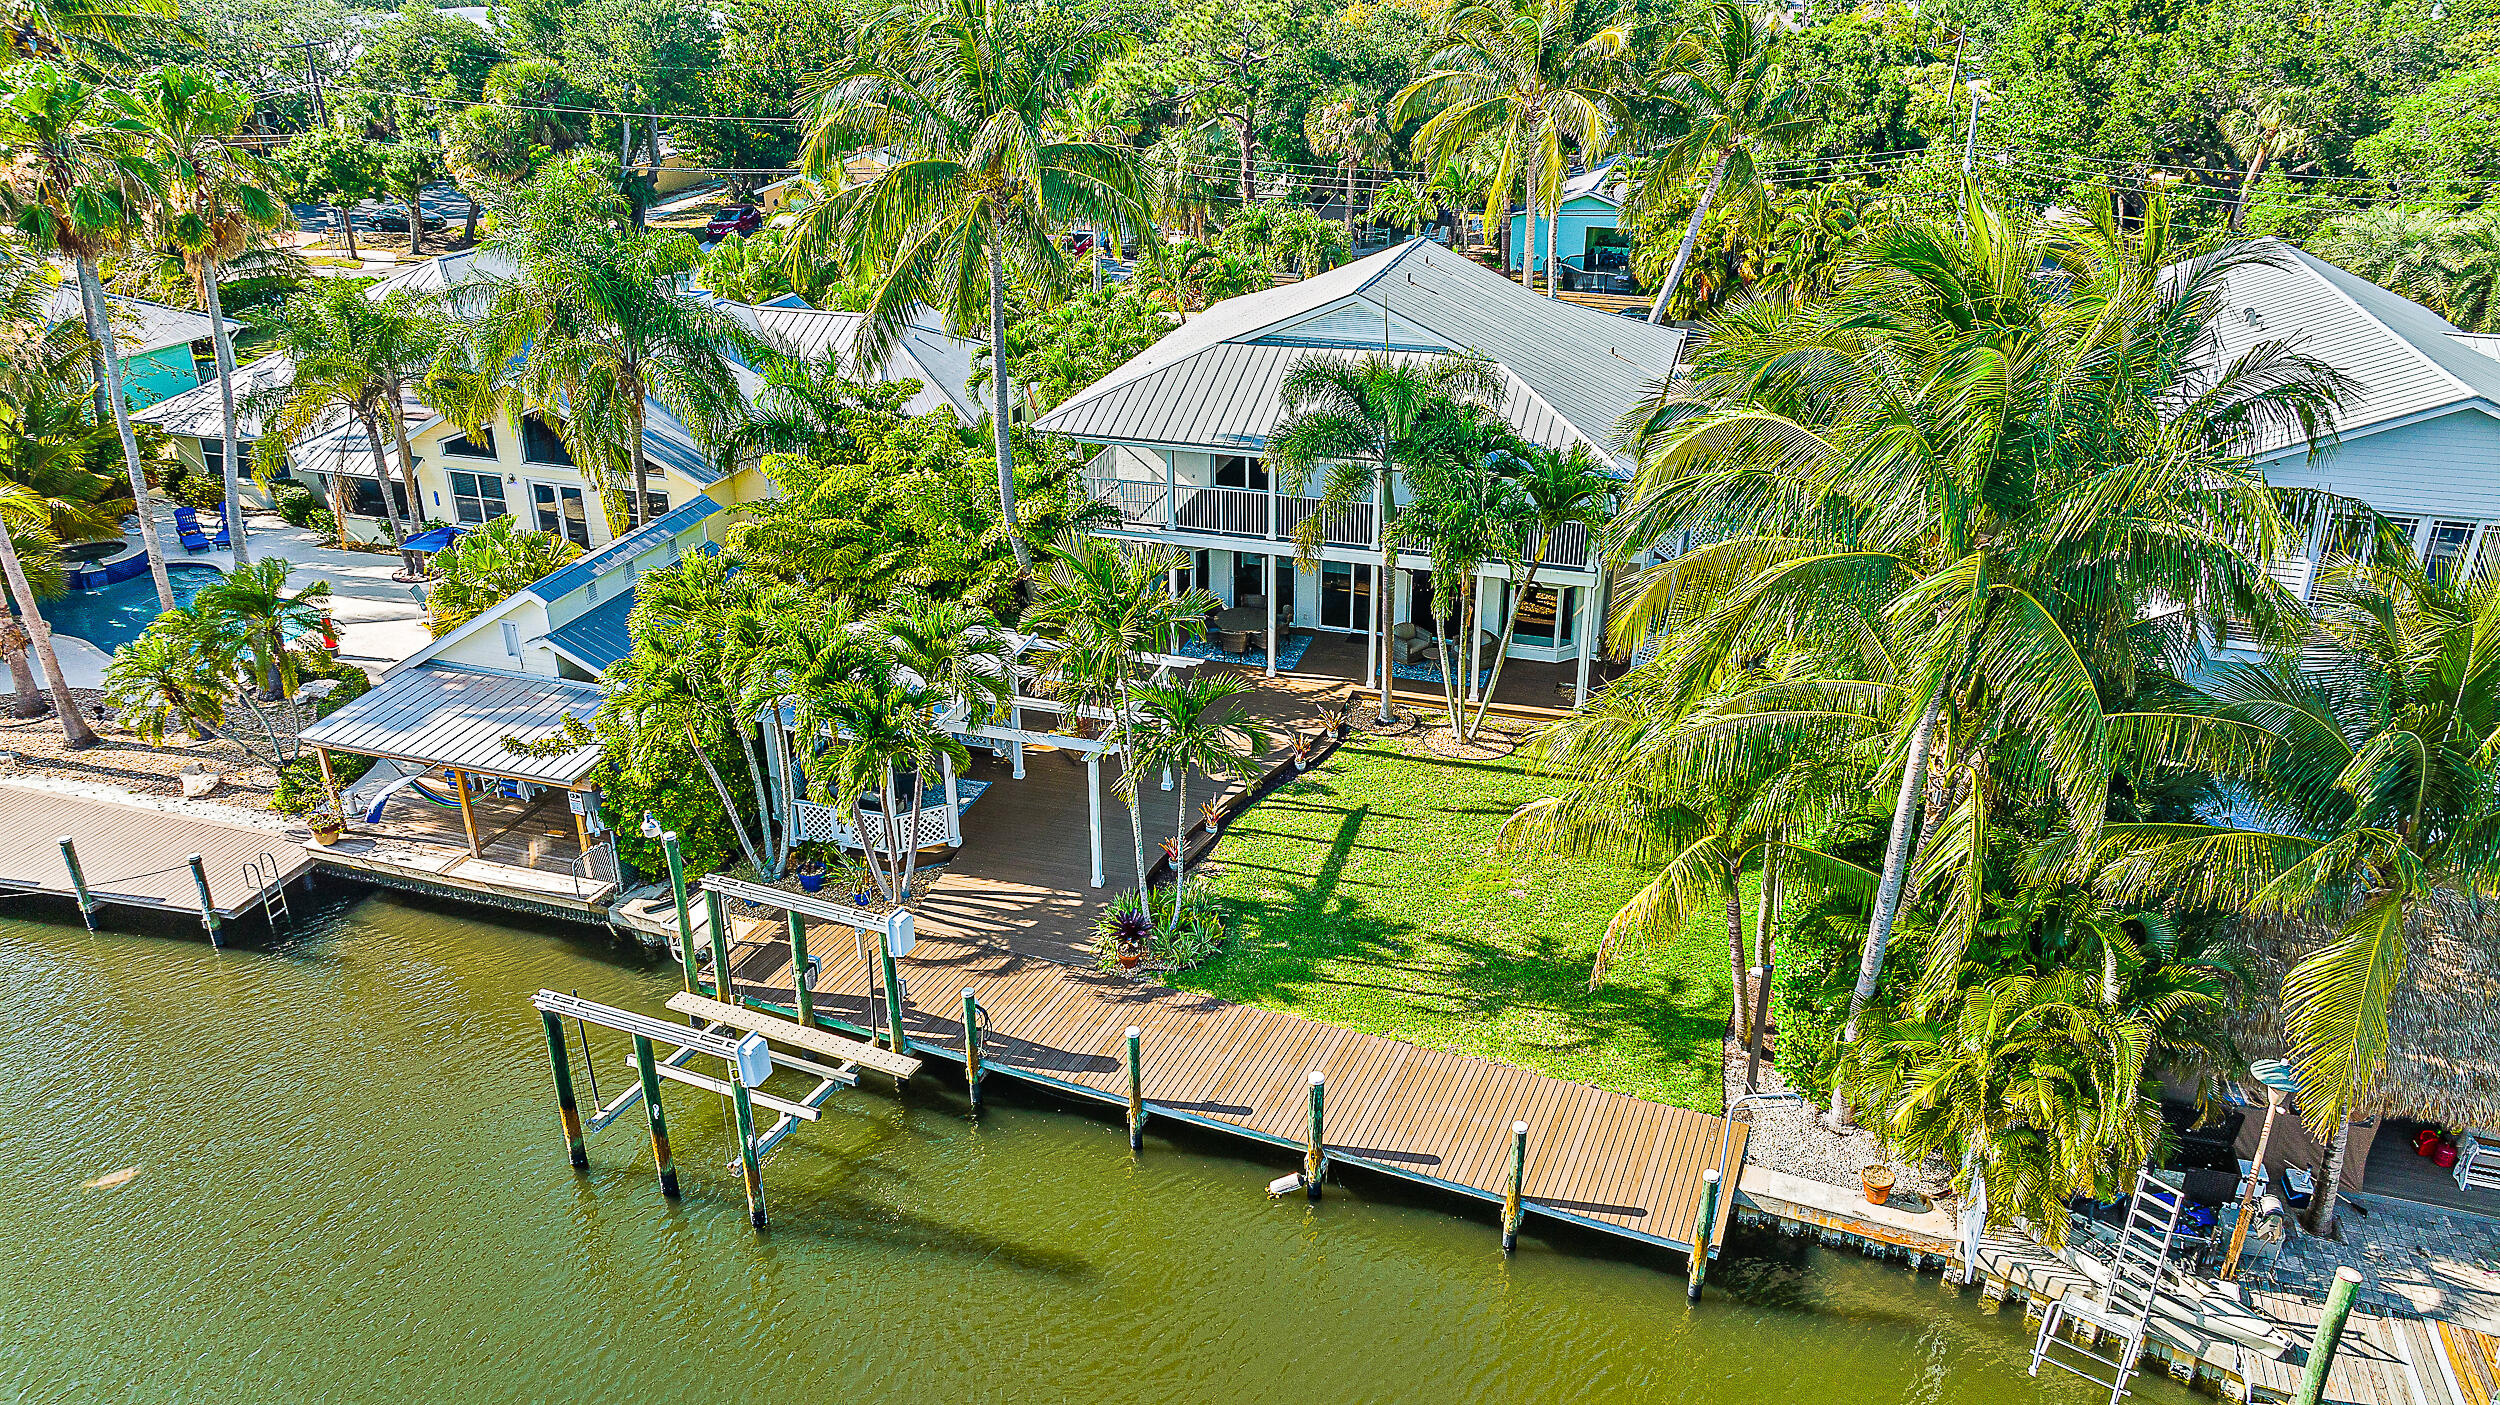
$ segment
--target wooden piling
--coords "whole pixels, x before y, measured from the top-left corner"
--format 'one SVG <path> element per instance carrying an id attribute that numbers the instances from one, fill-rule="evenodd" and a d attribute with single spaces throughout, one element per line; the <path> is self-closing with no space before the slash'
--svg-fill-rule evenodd
<path id="1" fill-rule="evenodd" d="M 97 923 L 94 915 L 95 905 L 87 887 L 72 837 L 64 835 L 59 838 L 58 843 L 69 875 L 83 923 L 90 932 L 97 930 Z"/>
<path id="2" fill-rule="evenodd" d="M 578 1171 L 588 1168 L 583 1126 L 575 1095 L 560 1017 L 552 1012 L 542 1011 L 546 1040 L 553 1071 L 556 1094 L 571 1163 Z"/>
<path id="3" fill-rule="evenodd" d="M 1702 1171 L 1702 1185 L 1693 1233 L 1693 1245 L 1688 1262 L 1688 1300 L 1697 1299 L 1702 1289 L 1706 1275 L 1710 1248 L 1715 1232 L 1721 1189 L 1719 1171 L 1715 1166 Z"/>
<path id="4" fill-rule="evenodd" d="M 904 999 L 891 946 L 882 935 L 877 938 L 888 1020 L 889 1046 L 896 1053 L 909 1054 L 908 1040 L 904 1030 Z"/>
<path id="5" fill-rule="evenodd" d="M 1528 1126 L 1525 1121 L 1515 1121 L 1513 1125 L 1508 1177 L 1501 1222 L 1503 1252 L 1508 1253 L 1515 1251 L 1519 1228 L 1524 1212 L 1524 1180 Z"/>
<path id="6" fill-rule="evenodd" d="M 1142 1151 L 1144 1131 L 1148 1115 L 1143 1097 L 1141 1027 L 1130 1026 L 1125 1029 L 1125 1058 L 1127 1078 L 1128 1124 L 1129 1143 L 1133 1152 Z"/>
<path id="7" fill-rule="evenodd" d="M 692 918 L 688 901 L 683 862 L 677 833 L 673 830 L 662 832 L 661 842 L 669 875 L 679 938 L 678 944 L 686 990 L 693 994 L 701 994 L 696 953 L 693 948 Z"/>
<path id="8" fill-rule="evenodd" d="M 1305 1151 L 1304 1177 L 1307 1196 L 1314 1204 L 1322 1198 L 1321 1184 L 1326 1168 L 1323 1137 L 1325 1080 L 1323 1072 L 1313 1071 L 1309 1074 L 1309 1120 Z"/>
<path id="9" fill-rule="evenodd" d="M 676 1200 L 680 1195 L 660 1095 L 660 1083 L 653 1046 L 648 1036 L 634 1035 L 633 1044 L 643 1101 L 647 1109 L 652 1149 L 662 1190 L 665 1197 Z"/>
<path id="10" fill-rule="evenodd" d="M 203 855 L 195 853 L 188 856 L 187 863 L 202 910 L 202 917 L 212 948 L 221 947 L 220 921 L 214 905 L 206 875 Z"/>
<path id="11" fill-rule="evenodd" d="M 757 1153 L 752 1100 L 750 1091 L 732 1069 L 732 1090 L 742 1167 L 751 1222 L 758 1229 L 765 1227 L 766 1219 L 760 1163 Z"/>
<path id="12" fill-rule="evenodd" d="M 2348 1266 L 2337 1270 L 2311 1345 L 2294 1405 L 2319 1405 L 2330 1370 L 2362 1279 L 2359 1272 Z M 2321 1188 L 2331 1194 L 2333 1188 Z"/>
<path id="13" fill-rule="evenodd" d="M 970 1113 L 977 1117 L 981 1110 L 982 1052 L 982 1034 L 979 1021 L 979 1009 L 974 988 L 966 987 L 963 992 L 963 1019 L 965 1063 Z"/>
<path id="14" fill-rule="evenodd" d="M 717 892 L 706 890 L 705 895 L 707 920 L 710 928 L 710 943 L 714 959 L 712 984 L 714 997 L 726 1003 L 736 1003 L 730 962 L 729 929 L 723 897 Z"/>
<path id="15" fill-rule="evenodd" d="M 809 979 L 806 929 L 804 915 L 791 909 L 786 915 L 793 971 L 794 1000 L 797 1022 L 811 1028 L 816 1027 L 813 995 Z"/>

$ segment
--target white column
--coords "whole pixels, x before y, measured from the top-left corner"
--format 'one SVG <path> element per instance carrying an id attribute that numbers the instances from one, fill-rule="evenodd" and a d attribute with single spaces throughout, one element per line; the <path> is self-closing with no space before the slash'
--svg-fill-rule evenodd
<path id="1" fill-rule="evenodd" d="M 1026 751 L 1021 720 L 1020 704 L 1014 701 L 1012 695 L 1009 710 L 1009 725 L 1016 733 L 1011 756 L 1011 777 L 1021 781 L 1026 775 L 1025 761 Z"/>
<path id="2" fill-rule="evenodd" d="M 1264 558 L 1263 596 L 1266 603 L 1266 677 L 1277 676 L 1279 640 L 1277 625 L 1277 595 L 1279 571 L 1276 557 L 1271 555 Z"/>
<path id="3" fill-rule="evenodd" d="M 1575 708 L 1584 707 L 1588 699 L 1588 687 L 1595 628 L 1595 609 L 1598 586 L 1593 583 L 1581 587 L 1580 634 L 1576 671 Z"/>
<path id="4" fill-rule="evenodd" d="M 1091 886 L 1098 888 L 1104 886 L 1103 838 L 1100 787 L 1100 752 L 1088 754 L 1086 763 L 1088 784 L 1090 857 L 1091 861 Z"/>
<path id="5" fill-rule="evenodd" d="M 957 775 L 950 756 L 942 757 L 946 811 L 946 827 L 947 841 L 950 846 L 960 846 L 962 842 L 959 814 Z"/>
<path id="6" fill-rule="evenodd" d="M 1166 449 L 1162 454 L 1166 469 L 1166 484 L 1165 523 L 1167 530 L 1177 526 L 1176 462 L 1174 452 Z"/>

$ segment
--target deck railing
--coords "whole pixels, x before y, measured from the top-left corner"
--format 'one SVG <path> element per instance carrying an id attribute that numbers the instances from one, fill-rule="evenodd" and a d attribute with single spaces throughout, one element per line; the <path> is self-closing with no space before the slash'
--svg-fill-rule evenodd
<path id="1" fill-rule="evenodd" d="M 1144 530 L 1166 530 L 1277 541 L 1290 540 L 1302 523 L 1319 513 L 1323 520 L 1322 540 L 1327 545 L 1365 547 L 1375 545 L 1373 504 L 1357 503 L 1323 509 L 1317 498 L 1270 494 L 1267 490 L 1154 482 L 1089 474 L 1087 487 L 1096 499 L 1118 510 L 1123 527 Z"/>

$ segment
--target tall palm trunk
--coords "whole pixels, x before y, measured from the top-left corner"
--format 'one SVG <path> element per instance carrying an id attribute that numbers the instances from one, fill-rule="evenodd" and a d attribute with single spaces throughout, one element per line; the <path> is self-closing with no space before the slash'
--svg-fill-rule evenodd
<path id="1" fill-rule="evenodd" d="M 1741 1012 L 1744 1041 L 1750 1049 L 1763 1033 L 1756 1026 L 1756 1003 L 1751 972 L 1756 969 L 1768 971 L 1775 924 L 1777 879 L 1774 859 L 1776 835 L 1774 831 L 1766 835 L 1759 849 L 1762 857 L 1758 869 L 1759 893 L 1753 959 L 1748 970 L 1740 975 L 1739 988 L 1744 1003 Z"/>
<path id="2" fill-rule="evenodd" d="M 1857 1040 L 1861 1015 L 1875 993 L 1906 880 L 1908 854 L 1928 756 L 1944 703 L 1941 687 L 1930 698 L 1910 738 L 1885 851 L 1885 861 L 1862 954 L 1859 976 L 1851 994 L 1840 1042 L 1844 1049 Z M 1836 1079 L 1826 1124 L 1838 1131 L 1852 1125 L 1841 1084 Z"/>
<path id="3" fill-rule="evenodd" d="M 392 485 L 390 470 L 377 419 L 369 409 L 359 411 L 359 417 L 366 434 L 374 468 L 377 491 L 381 501 L 385 522 L 392 536 L 392 543 L 395 548 L 404 544 L 407 535 L 403 530 L 389 490 Z"/>
<path id="4" fill-rule="evenodd" d="M 2328 1155 L 2304 1218 L 2304 1226 L 2312 1235 L 2331 1238 L 2336 1236 L 2341 1177 L 2348 1154 L 2352 1123 L 2351 1116 L 2345 1115 L 2328 1145 Z"/>
<path id="5" fill-rule="evenodd" d="M 2268 144 L 2261 140 L 2253 153 L 2229 213 L 2228 226 L 2230 232 L 2237 234 L 2242 230 L 2247 207 L 2255 186 L 2269 162 L 2272 152 Z"/>
<path id="6" fill-rule="evenodd" d="M 1004 297 L 1006 280 L 1002 252 L 997 242 L 998 231 L 992 229 L 988 243 L 989 282 L 989 330 L 993 391 L 993 442 L 1003 522 L 1020 574 L 1030 575 L 1032 558 L 1020 532 L 1016 509 L 1010 424 L 1011 391 L 1009 385 Z"/>
<path id="7" fill-rule="evenodd" d="M 1722 182 L 1734 151 L 1730 149 L 1721 152 L 1680 243 L 1666 279 L 1654 302 L 1648 318 L 1649 323 L 1656 325 L 1663 321 L 1666 307 L 1688 266 L 1709 208 Z"/>
<path id="8" fill-rule="evenodd" d="M 1532 293 L 1535 286 L 1535 259 L 1538 229 L 1537 218 L 1537 200 L 1534 180 L 1525 181 L 1523 215 L 1520 225 L 1522 248 L 1520 254 L 1521 262 L 1520 281 Z"/>
<path id="9" fill-rule="evenodd" d="M 88 332 L 99 350 L 105 381 L 105 394 L 120 441 L 160 609 L 171 611 L 176 605 L 166 564 L 167 556 L 154 514 L 124 395 L 116 337 L 110 323 L 110 311 L 91 256 L 82 255 L 74 260 Z"/>
<path id="10" fill-rule="evenodd" d="M 1136 753 L 1126 732 L 1132 699 L 1132 684 L 1124 657 L 1120 666 L 1122 671 L 1118 687 L 1117 716 L 1105 730 L 1105 736 L 1119 735 L 1120 741 L 1120 763 L 1125 773 L 1128 810 L 1132 828 L 1133 852 L 1141 912 L 1150 931 L 1155 930 L 1148 879 L 1149 871 L 1143 837 L 1142 792 L 1136 771 Z"/>
<path id="11" fill-rule="evenodd" d="M 10 676 L 12 694 L 11 715 L 21 720 L 41 716 L 46 706 L 41 676 L 28 650 L 32 638 L 20 623 L 14 609 L 0 615 L 0 663 L 4 661 Z"/>
<path id="12" fill-rule="evenodd" d="M 351 210 L 345 203 L 333 207 L 338 217 L 341 229 L 344 235 L 346 251 L 349 257 L 361 260 L 361 255 L 357 245 L 352 223 Z"/>
<path id="13" fill-rule="evenodd" d="M 1374 584 L 1371 614 L 1376 641 L 1380 689 L 1377 721 L 1384 726 L 1391 720 L 1394 680 L 1391 649 L 1395 593 L 1391 585 L 1396 568 L 1396 546 L 1389 528 L 1389 518 L 1394 509 L 1393 471 L 1389 457 L 1384 451 L 1381 461 L 1378 504 L 1374 523 L 1379 542 L 1380 560 Z"/>
<path id="14" fill-rule="evenodd" d="M 225 328 L 217 260 L 205 259 L 201 272 L 203 298 L 210 321 L 216 373 L 219 381 L 222 418 L 222 474 L 225 498 L 225 518 L 235 565 L 246 565 L 250 559 L 241 501 L 240 443 L 234 386 L 236 369 L 231 340 Z"/>
<path id="15" fill-rule="evenodd" d="M 1520 562 L 1521 576 L 1510 583 L 1509 599 L 1490 677 L 1485 686 L 1472 720 L 1466 730 L 1465 739 L 1472 740 L 1479 734 L 1488 713 L 1491 699 L 1499 684 L 1520 613 L 1529 592 L 1534 588 L 1537 570 L 1543 559 L 1550 537 L 1541 528 L 1533 558 Z"/>
<path id="16" fill-rule="evenodd" d="M 22 607 L 22 618 L 43 671 L 69 749 L 76 750 L 92 746 L 98 740 L 78 706 L 54 651 L 50 630 L 33 603 L 35 599 L 11 533 L 0 526 L 0 574 L 4 574 L 11 598 Z"/>
<path id="17" fill-rule="evenodd" d="M 1729 1033 L 1740 1040 L 1749 1039 L 1749 1013 L 1745 928 L 1741 889 L 1742 867 L 1741 856 L 1729 865 L 1725 880 L 1725 911 L 1730 945 L 1732 1002 Z"/>
<path id="18" fill-rule="evenodd" d="M 395 445 L 410 512 L 410 529 L 412 533 L 423 526 L 427 520 L 422 495 L 416 475 L 412 449 L 406 433 L 405 415 L 401 410 L 401 388 L 395 380 L 391 385 L 392 417 Z"/>
<path id="19" fill-rule="evenodd" d="M 1555 198 L 1547 212 L 1547 237 L 1546 241 L 1547 257 L 1547 298 L 1557 298 L 1559 294 L 1559 198 Z"/>
<path id="20" fill-rule="evenodd" d="M 329 498 L 337 547 L 344 552 L 350 545 L 346 506 L 350 493 L 347 475 L 333 472 L 330 476 L 330 489 Z"/>
<path id="21" fill-rule="evenodd" d="M 1170 906 L 1171 929 L 1176 935 L 1179 927 L 1185 881 L 1187 839 L 1191 824 L 1187 800 L 1189 764 L 1184 760 L 1176 765 L 1177 779 L 1174 861 L 1174 889 Z"/>

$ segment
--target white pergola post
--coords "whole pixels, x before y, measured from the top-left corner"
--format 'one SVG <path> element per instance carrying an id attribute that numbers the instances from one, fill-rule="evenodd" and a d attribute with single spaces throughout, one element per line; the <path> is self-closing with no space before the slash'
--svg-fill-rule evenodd
<path id="1" fill-rule="evenodd" d="M 1587 700 L 1593 641 L 1597 585 L 1581 586 L 1580 636 L 1577 656 L 1574 709 L 1585 706 Z"/>
<path id="2" fill-rule="evenodd" d="M 1021 717 L 1020 706 L 1011 697 L 1009 712 L 1009 726 L 1016 734 L 1011 753 L 1011 775 L 1013 779 L 1022 780 L 1026 777 L 1025 758 L 1026 754 Z"/>
<path id="3" fill-rule="evenodd" d="M 1088 755 L 1086 763 L 1088 787 L 1089 815 L 1089 838 L 1091 869 L 1091 886 L 1098 888 L 1104 886 L 1103 833 L 1101 811 L 1100 778 L 1101 753 L 1097 752 Z"/>
<path id="4" fill-rule="evenodd" d="M 962 844 L 959 816 L 957 775 L 950 756 L 942 757 L 946 810 L 946 832 L 948 845 L 958 847 Z"/>
<path id="5" fill-rule="evenodd" d="M 1278 674 L 1277 586 L 1279 573 L 1276 556 L 1270 555 L 1264 558 L 1263 596 L 1266 603 L 1266 658 L 1265 675 L 1272 678 Z"/>
<path id="6" fill-rule="evenodd" d="M 1177 480 L 1175 452 L 1165 449 L 1162 453 L 1166 471 L 1165 527 L 1169 530 L 1177 526 Z"/>

